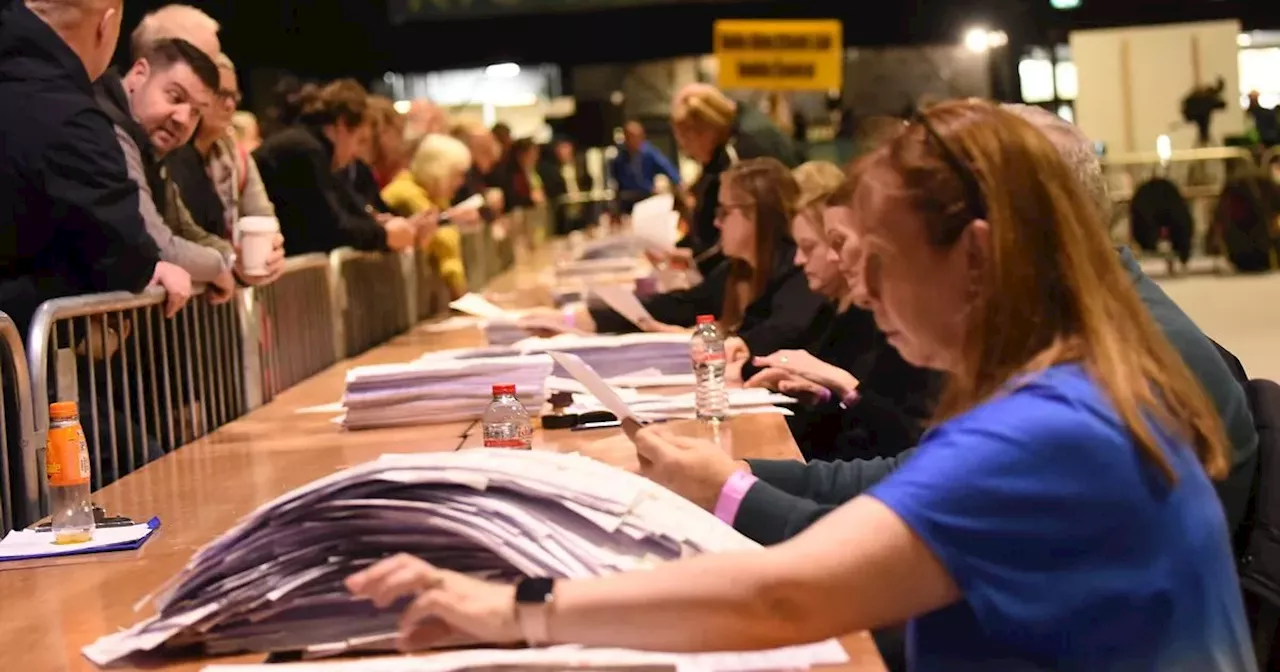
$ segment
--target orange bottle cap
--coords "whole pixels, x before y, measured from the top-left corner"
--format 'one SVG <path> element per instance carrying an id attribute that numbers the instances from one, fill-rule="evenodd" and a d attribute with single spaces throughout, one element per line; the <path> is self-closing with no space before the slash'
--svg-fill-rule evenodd
<path id="1" fill-rule="evenodd" d="M 71 401 L 63 401 L 51 404 L 50 409 L 50 417 L 55 420 L 72 418 L 78 416 L 78 406 L 77 402 Z"/>

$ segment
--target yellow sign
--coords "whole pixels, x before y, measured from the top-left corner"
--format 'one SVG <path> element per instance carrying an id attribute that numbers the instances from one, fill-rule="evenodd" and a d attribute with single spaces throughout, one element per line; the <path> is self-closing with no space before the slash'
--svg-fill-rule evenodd
<path id="1" fill-rule="evenodd" d="M 718 84 L 721 89 L 749 89 L 779 91 L 838 90 L 843 88 L 844 47 L 841 22 L 837 20 L 718 20 L 714 26 L 714 53 L 718 60 Z"/>

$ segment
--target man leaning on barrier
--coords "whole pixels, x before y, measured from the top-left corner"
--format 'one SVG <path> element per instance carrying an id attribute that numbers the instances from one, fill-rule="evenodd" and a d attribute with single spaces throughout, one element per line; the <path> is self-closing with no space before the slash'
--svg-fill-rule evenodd
<path id="1" fill-rule="evenodd" d="M 5 147 L 6 157 L 0 168 L 0 309 L 11 315 L 25 336 L 34 312 L 42 302 L 59 297 L 107 291 L 138 292 L 150 284 L 159 284 L 169 292 L 168 312 L 175 313 L 191 294 L 190 276 L 177 266 L 159 261 L 159 248 L 148 235 L 139 211 L 139 191 L 127 174 L 125 162 L 108 118 L 94 103 L 90 82 L 105 72 L 119 37 L 122 0 L 25 0 L 6 3 L 0 11 L 0 146 Z"/>

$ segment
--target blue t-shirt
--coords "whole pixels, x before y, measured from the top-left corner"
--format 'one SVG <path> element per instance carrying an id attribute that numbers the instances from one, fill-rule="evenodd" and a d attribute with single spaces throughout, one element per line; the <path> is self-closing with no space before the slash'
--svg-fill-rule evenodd
<path id="1" fill-rule="evenodd" d="M 959 602 L 914 620 L 908 629 L 908 655 L 913 670 L 1102 670 L 1178 672 L 1235 672 L 1256 670 L 1222 508 L 1197 458 L 1185 444 L 1154 428 L 1179 480 L 1174 488 L 1141 453 L 1104 394 L 1079 365 L 1059 365 L 1023 381 L 1020 386 L 940 426 L 925 438 L 914 457 L 870 493 L 898 514 L 940 559 L 963 594 Z"/>

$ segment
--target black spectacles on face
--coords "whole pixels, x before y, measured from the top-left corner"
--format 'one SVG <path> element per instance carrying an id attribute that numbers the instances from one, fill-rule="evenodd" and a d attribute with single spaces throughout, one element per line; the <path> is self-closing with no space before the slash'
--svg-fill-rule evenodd
<path id="1" fill-rule="evenodd" d="M 925 131 L 929 140 L 937 145 L 944 160 L 961 181 L 966 196 L 965 204 L 973 219 L 985 219 L 987 215 L 987 209 L 977 177 L 973 170 L 948 144 L 931 124 L 924 110 L 916 110 L 912 121 L 921 125 Z"/>

